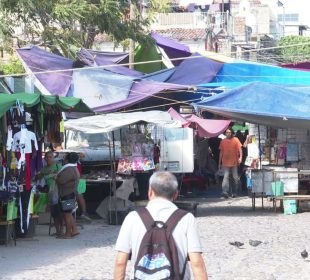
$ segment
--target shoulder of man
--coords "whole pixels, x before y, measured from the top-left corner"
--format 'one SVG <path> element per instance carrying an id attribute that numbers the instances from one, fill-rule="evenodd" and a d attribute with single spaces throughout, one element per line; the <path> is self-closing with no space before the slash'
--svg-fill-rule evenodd
<path id="1" fill-rule="evenodd" d="M 237 137 L 235 137 L 233 138 L 235 142 L 239 145 L 239 144 L 242 145 L 240 141 Z"/>

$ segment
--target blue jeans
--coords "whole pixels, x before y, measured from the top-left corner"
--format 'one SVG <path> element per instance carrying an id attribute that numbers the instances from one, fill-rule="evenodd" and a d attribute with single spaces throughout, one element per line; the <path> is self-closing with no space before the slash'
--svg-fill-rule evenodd
<path id="1" fill-rule="evenodd" d="M 222 190 L 224 194 L 228 194 L 230 190 L 230 172 L 232 175 L 232 179 L 233 183 L 231 187 L 231 193 L 233 194 L 237 194 L 239 187 L 238 167 L 239 166 L 229 167 L 225 167 L 223 166 L 224 173 L 224 177 L 222 183 Z"/>

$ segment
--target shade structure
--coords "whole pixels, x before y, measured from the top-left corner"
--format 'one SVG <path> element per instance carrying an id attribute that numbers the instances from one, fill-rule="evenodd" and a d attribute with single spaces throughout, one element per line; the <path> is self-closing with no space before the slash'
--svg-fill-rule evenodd
<path id="1" fill-rule="evenodd" d="M 6 112 L 13 106 L 15 105 L 17 100 L 23 104 L 26 108 L 30 108 L 39 104 L 43 111 L 45 106 L 57 106 L 61 111 L 68 112 L 80 112 L 89 113 L 93 112 L 81 99 L 72 97 L 47 96 L 46 95 L 25 93 L 17 93 L 15 94 L 0 94 L 0 117 Z"/>
<path id="2" fill-rule="evenodd" d="M 304 86 L 286 86 L 269 83 L 257 82 L 248 84 L 214 96 L 207 98 L 203 101 L 193 104 L 196 107 L 228 118 L 245 121 L 253 123 L 268 125 L 276 127 L 310 129 L 310 87 Z"/>
<path id="3" fill-rule="evenodd" d="M 122 127 L 132 124 L 143 122 L 154 124 L 163 127 L 182 127 L 182 122 L 177 120 L 173 120 L 168 112 L 160 111 L 147 111 L 145 112 L 121 113 L 113 113 L 101 115 L 86 117 L 74 120 L 69 120 L 65 122 L 65 129 L 69 130 L 78 131 L 89 134 L 104 133 L 114 131 Z"/>
<path id="4" fill-rule="evenodd" d="M 171 116 L 173 119 L 182 121 L 182 126 L 184 127 L 193 126 L 197 129 L 198 135 L 198 136 L 203 137 L 208 137 L 206 138 L 214 137 L 218 136 L 226 130 L 230 124 L 231 120 L 223 120 L 207 119 L 203 119 L 193 114 L 180 114 L 172 108 L 171 107 L 168 111 L 168 112 Z"/>

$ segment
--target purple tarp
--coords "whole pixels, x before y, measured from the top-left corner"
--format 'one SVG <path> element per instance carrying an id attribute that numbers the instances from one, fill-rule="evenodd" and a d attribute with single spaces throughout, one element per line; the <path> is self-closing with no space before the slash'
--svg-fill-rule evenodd
<path id="1" fill-rule="evenodd" d="M 104 69 L 118 74 L 130 76 L 135 77 L 140 77 L 144 75 L 144 74 L 138 71 L 129 68 L 124 66 L 117 66 L 117 63 L 127 63 L 126 60 L 128 60 L 128 54 L 119 52 L 108 52 L 89 50 L 83 48 L 77 53 L 77 57 L 87 66 L 101 66 L 110 65 L 104 68 Z"/>
<path id="2" fill-rule="evenodd" d="M 217 62 L 202 56 L 196 53 L 191 56 L 196 58 L 187 59 L 182 62 L 179 66 L 175 68 L 175 73 L 166 81 L 170 83 L 193 85 L 197 85 L 203 83 L 207 83 L 214 79 L 214 78 L 222 67 L 224 63 Z"/>
<path id="3" fill-rule="evenodd" d="M 121 101 L 94 108 L 91 108 L 96 112 L 110 112 L 115 111 L 131 106 L 149 98 L 161 92 L 169 90 L 181 90 L 185 91 L 188 90 L 188 86 L 177 85 L 175 84 L 164 83 L 152 81 L 143 80 L 139 82 L 134 82 L 129 94 L 126 100 Z"/>
<path id="4" fill-rule="evenodd" d="M 72 69 L 73 65 L 73 61 L 71 60 L 57 55 L 43 50 L 35 46 L 30 47 L 18 49 L 16 50 L 18 54 L 29 68 L 32 72 L 36 72 L 54 70 L 58 70 Z M 35 74 L 36 77 L 47 90 L 53 95 L 66 96 L 71 84 L 72 76 L 72 71 L 70 70 L 69 71 L 57 73 Z"/>
<path id="5" fill-rule="evenodd" d="M 305 71 L 310 71 L 310 61 L 306 61 L 304 62 L 288 64 L 282 64 L 279 66 L 286 68 L 298 70 Z"/>
<path id="6" fill-rule="evenodd" d="M 191 53 L 189 47 L 170 39 L 162 36 L 152 31 L 151 35 L 154 40 L 159 47 L 163 48 L 165 52 L 170 59 L 181 58 L 191 56 Z M 181 59 L 179 60 L 172 60 L 173 65 L 177 66 L 178 65 L 184 60 Z"/>
<path id="7" fill-rule="evenodd" d="M 83 94 L 84 102 L 96 111 L 101 112 L 115 111 L 135 104 L 161 92 L 168 90 L 172 91 L 177 90 L 186 91 L 189 86 L 145 80 L 134 80 L 135 77 L 128 75 L 119 75 L 103 69 L 84 69 L 80 71 L 75 71 L 73 75 L 71 70 L 67 75 L 55 73 L 50 73 L 35 75 L 50 94 L 66 96 L 69 94 L 73 96 L 77 94 Z M 48 52 L 36 47 L 17 50 L 24 64 L 33 72 L 40 71 L 60 70 L 73 68 L 73 61 Z M 92 54 L 86 51 L 80 54 L 81 65 L 95 65 Z"/>

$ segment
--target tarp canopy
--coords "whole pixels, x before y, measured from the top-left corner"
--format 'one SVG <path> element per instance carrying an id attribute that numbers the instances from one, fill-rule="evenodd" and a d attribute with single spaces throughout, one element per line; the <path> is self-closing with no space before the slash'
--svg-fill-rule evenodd
<path id="1" fill-rule="evenodd" d="M 303 62 L 294 63 L 286 64 L 282 64 L 279 66 L 286 68 L 298 70 L 305 71 L 310 71 L 310 61 L 307 61 Z"/>
<path id="2" fill-rule="evenodd" d="M 191 88 L 190 86 L 158 82 L 154 81 L 143 80 L 138 82 L 133 81 L 129 94 L 125 99 L 114 102 L 109 103 L 93 108 L 94 111 L 99 112 L 111 112 L 126 108 L 134 105 L 148 99 L 153 98 L 153 100 L 149 102 L 148 106 L 155 106 L 156 100 L 162 102 L 165 100 L 168 102 L 177 102 L 181 100 L 190 100 L 194 98 L 192 93 L 185 92 Z M 160 93 L 165 96 L 159 97 Z M 195 97 L 196 98 L 200 98 L 200 95 Z M 169 95 L 164 93 L 169 92 Z M 105 94 L 109 94 L 107 91 Z"/>
<path id="3" fill-rule="evenodd" d="M 135 77 L 140 77 L 144 75 L 144 74 L 138 71 L 129 68 L 125 66 L 117 65 L 119 63 L 128 63 L 128 53 L 112 52 L 108 52 L 92 50 L 82 48 L 78 53 L 77 51 L 78 62 L 82 62 L 82 65 L 78 65 L 78 69 L 84 66 L 106 66 L 102 70 L 109 71 L 113 73 Z"/>
<path id="4" fill-rule="evenodd" d="M 256 82 L 230 90 L 208 98 L 203 101 L 193 104 L 202 110 L 204 110 L 232 119 L 240 120 L 252 123 L 262 124 L 277 127 L 290 128 L 299 128 L 310 129 L 310 87 L 284 86 L 268 83 Z"/>
<path id="5" fill-rule="evenodd" d="M 71 84 L 72 76 L 73 60 L 69 59 L 63 57 L 46 51 L 36 46 L 26 47 L 27 48 L 15 49 L 20 58 L 26 70 L 33 73 L 38 72 L 58 70 L 69 70 L 62 72 L 54 72 L 38 74 L 35 74 L 36 79 L 35 84 L 40 90 L 43 94 L 50 94 L 62 96 L 66 96 Z"/>
<path id="6" fill-rule="evenodd" d="M 160 71 L 147 75 L 146 75 L 141 79 L 153 80 L 183 85 L 196 85 L 202 83 L 207 83 L 212 81 L 223 66 L 223 63 L 218 62 L 208 58 L 204 57 L 197 53 L 195 53 L 189 58 L 181 62 L 180 65 L 174 68 Z"/>
<path id="7" fill-rule="evenodd" d="M 178 66 L 182 61 L 181 57 L 182 58 L 190 56 L 192 54 L 188 46 L 179 43 L 175 41 L 168 38 L 162 36 L 152 31 L 151 36 L 155 41 L 155 44 L 163 49 L 166 54 L 172 61 L 173 65 Z M 178 60 L 173 60 L 173 59 L 177 59 Z"/>
<path id="8" fill-rule="evenodd" d="M 254 82 L 268 82 L 276 84 L 297 85 L 310 85 L 310 73 L 304 71 L 300 71 L 282 68 L 277 66 L 273 66 L 256 63 L 244 62 L 235 62 L 231 63 L 225 63 L 214 78 L 213 80 L 208 83 L 202 83 L 198 86 L 207 87 L 221 87 L 232 88 Z"/>
<path id="9" fill-rule="evenodd" d="M 96 112 L 110 112 L 132 106 L 139 102 L 166 91 L 173 92 L 186 91 L 190 86 L 154 81 L 146 81 L 142 80 L 136 75 L 124 75 L 112 72 L 115 71 L 141 73 L 122 66 L 113 67 L 113 65 L 107 69 L 87 68 L 75 71 L 57 73 L 35 74 L 35 84 L 41 92 L 48 94 L 83 98 L 84 102 Z M 17 50 L 17 51 L 27 71 L 32 72 L 42 71 L 59 70 L 64 70 L 71 65 L 62 63 L 64 58 L 50 53 L 37 47 L 33 47 Z M 103 54 L 101 54 L 101 62 L 96 61 L 96 56 L 93 56 L 88 50 L 82 49 L 78 55 L 82 65 L 96 65 L 96 63 L 103 63 Z M 64 80 L 62 79 L 57 80 L 57 77 L 62 77 L 63 75 L 69 79 Z M 108 61 L 118 61 L 118 58 L 108 58 Z M 43 75 L 45 79 L 39 79 L 39 75 Z M 186 100 L 192 99 L 190 94 Z M 56 67 L 50 68 L 50 63 Z M 48 76 L 52 76 L 50 81 Z M 71 61 L 66 59 L 65 62 Z M 120 55 L 120 59 L 124 56 Z M 64 92 L 63 88 L 67 89 Z"/>
<path id="10" fill-rule="evenodd" d="M 168 111 L 168 112 L 171 116 L 173 119 L 182 121 L 182 125 L 183 127 L 194 126 L 198 133 L 199 137 L 205 137 L 209 138 L 218 136 L 219 135 L 225 131 L 228 127 L 231 121 L 229 120 L 222 120 L 204 119 L 200 118 L 197 116 L 193 114 L 180 114 L 172 108 L 171 107 Z"/>
<path id="11" fill-rule="evenodd" d="M 43 111 L 45 106 L 57 106 L 61 111 L 68 112 L 81 112 L 88 113 L 93 111 L 80 99 L 78 98 L 67 97 L 49 96 L 39 94 L 19 93 L 14 94 L 0 94 L 0 117 L 6 112 L 13 106 L 15 105 L 17 100 L 23 104 L 26 108 L 30 108 L 41 103 Z"/>
<path id="12" fill-rule="evenodd" d="M 173 120 L 168 112 L 158 111 L 148 111 L 146 112 L 120 113 L 113 113 L 102 115 L 92 116 L 78 119 L 74 120 L 70 120 L 65 122 L 65 129 L 70 130 L 78 131 L 89 134 L 104 133 L 114 131 L 122 127 L 132 124 L 143 122 L 154 124 L 163 127 L 181 127 L 181 121 Z"/>
<path id="13" fill-rule="evenodd" d="M 162 70 L 167 68 L 164 64 L 162 60 L 162 55 L 157 51 L 157 47 L 153 44 L 146 44 L 144 45 L 139 45 L 136 49 L 135 51 L 134 62 L 138 64 L 134 64 L 134 69 L 141 72 L 146 73 L 151 73 Z"/>

